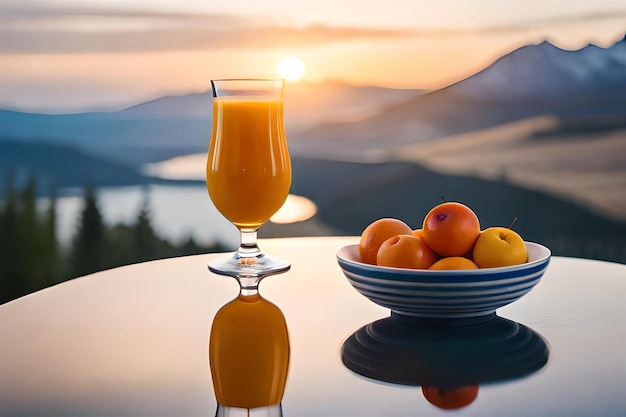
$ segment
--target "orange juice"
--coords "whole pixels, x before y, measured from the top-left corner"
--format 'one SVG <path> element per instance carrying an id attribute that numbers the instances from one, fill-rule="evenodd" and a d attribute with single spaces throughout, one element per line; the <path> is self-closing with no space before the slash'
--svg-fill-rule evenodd
<path id="1" fill-rule="evenodd" d="M 289 340 L 287 326 L 284 316 L 279 308 L 258 295 L 240 296 L 221 308 L 215 316 L 211 330 L 209 356 L 214 389 L 218 403 L 225 406 L 244 408 L 254 408 L 280 404 L 284 393 L 289 363 Z"/>
<path id="2" fill-rule="evenodd" d="M 231 96 L 227 97 L 214 97 L 213 102 L 213 129 L 206 170 L 207 187 L 212 200 L 219 211 L 239 228 L 247 228 L 256 229 L 268 220 L 283 204 L 289 192 L 291 184 L 291 165 L 284 131 L 283 110 L 283 100 L 253 97 Z"/>

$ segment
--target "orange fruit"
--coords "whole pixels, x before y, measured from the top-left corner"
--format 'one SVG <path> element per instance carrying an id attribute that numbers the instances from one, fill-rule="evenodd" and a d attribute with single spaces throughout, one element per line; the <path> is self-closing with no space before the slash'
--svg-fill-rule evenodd
<path id="1" fill-rule="evenodd" d="M 476 263 L 471 260 L 464 257 L 447 257 L 438 260 L 431 265 L 428 269 L 435 270 L 458 270 L 479 269 L 479 267 Z"/>
<path id="2" fill-rule="evenodd" d="M 397 235 L 411 235 L 412 231 L 411 227 L 401 220 L 394 218 L 382 218 L 373 222 L 365 228 L 361 235 L 358 248 L 360 256 L 361 262 L 375 265 L 378 250 L 384 241 Z"/>
<path id="3" fill-rule="evenodd" d="M 425 217 L 423 223 L 423 236 L 428 246 L 441 256 L 446 257 L 461 256 L 470 251 L 481 232 L 478 218 L 474 212 L 468 207 L 460 203 L 452 202 L 447 202 L 438 205 L 429 211 Z"/>
<path id="4" fill-rule="evenodd" d="M 381 266 L 402 268 L 419 269 L 426 269 L 437 259 L 437 255 L 429 248 L 423 240 L 411 235 L 397 235 L 386 240 L 380 247 L 377 253 L 377 265 Z"/>
<path id="5" fill-rule="evenodd" d="M 423 229 L 416 229 L 412 231 L 412 235 L 418 238 L 423 239 Z"/>
<path id="6" fill-rule="evenodd" d="M 432 404 L 439 408 L 446 410 L 451 410 L 466 407 L 474 401 L 478 394 L 478 385 L 471 385 L 455 388 L 443 388 L 426 386 L 422 386 L 422 392 L 425 398 Z"/>

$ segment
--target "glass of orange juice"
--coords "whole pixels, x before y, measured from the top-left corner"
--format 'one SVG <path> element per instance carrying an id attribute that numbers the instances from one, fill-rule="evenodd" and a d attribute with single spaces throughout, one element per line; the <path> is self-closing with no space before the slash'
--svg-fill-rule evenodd
<path id="1" fill-rule="evenodd" d="M 210 263 L 209 268 L 212 272 L 237 278 L 243 289 L 255 290 L 259 280 L 265 276 L 287 271 L 291 266 L 288 261 L 268 256 L 260 250 L 257 244 L 257 231 L 285 202 L 291 186 L 291 162 L 284 130 L 283 97 L 285 81 L 281 79 L 223 79 L 211 81 L 213 94 L 213 127 L 206 168 L 206 182 L 209 194 L 216 208 L 239 229 L 241 238 L 239 250 L 230 256 Z"/>

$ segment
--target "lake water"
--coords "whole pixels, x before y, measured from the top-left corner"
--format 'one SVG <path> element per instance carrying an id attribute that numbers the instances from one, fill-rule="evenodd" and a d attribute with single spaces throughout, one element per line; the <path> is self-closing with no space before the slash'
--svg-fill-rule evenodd
<path id="1" fill-rule="evenodd" d="M 134 224 L 146 197 L 152 225 L 158 235 L 174 243 L 179 243 L 186 240 L 191 235 L 198 244 L 208 245 L 218 242 L 234 248 L 239 244 L 239 234 L 236 228 L 220 214 L 212 203 L 204 185 L 151 185 L 145 189 L 141 186 L 97 188 L 98 205 L 104 221 L 109 226 L 121 223 L 126 224 Z M 57 199 L 57 236 L 62 245 L 68 245 L 76 232 L 84 205 L 82 190 L 66 190 Z M 289 223 L 308 219 L 315 214 L 316 208 L 311 201 L 302 197 L 290 195 L 285 205 L 273 219 L 277 223 Z M 40 209 L 45 210 L 48 206 L 48 199 L 39 199 L 38 204 Z"/>
<path id="2" fill-rule="evenodd" d="M 205 187 L 201 185 L 195 186 L 173 186 L 151 185 L 146 188 L 148 193 L 140 186 L 101 188 L 97 189 L 98 204 L 105 223 L 110 226 L 116 224 L 134 224 L 147 195 L 148 207 L 153 228 L 158 235 L 175 243 L 179 243 L 191 236 L 199 243 L 208 245 L 216 242 L 220 242 L 230 246 L 237 246 L 239 237 L 237 229 L 219 213 L 212 203 Z M 57 197 L 57 237 L 64 246 L 68 244 L 76 232 L 84 205 L 84 198 L 81 190 L 67 190 L 71 195 Z M 43 198 L 39 203 L 41 209 L 47 208 L 48 200 Z"/>

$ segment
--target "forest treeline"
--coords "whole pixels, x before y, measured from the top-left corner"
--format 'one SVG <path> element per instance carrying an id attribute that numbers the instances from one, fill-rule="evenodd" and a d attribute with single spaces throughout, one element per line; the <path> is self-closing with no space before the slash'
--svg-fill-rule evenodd
<path id="1" fill-rule="evenodd" d="M 199 246 L 190 235 L 188 240 L 178 245 L 158 236 L 152 226 L 148 205 L 149 195 L 145 192 L 143 204 L 133 224 L 106 225 L 99 208 L 96 189 L 90 185 L 84 188 L 83 207 L 73 239 L 68 247 L 63 247 L 57 237 L 56 189 L 49 189 L 49 205 L 44 211 L 37 208 L 37 181 L 33 176 L 19 189 L 15 186 L 13 178 L 9 175 L 3 196 L 0 200 L 0 304 L 44 288 L 76 277 L 111 268 L 128 264 L 164 258 L 229 250 L 225 246 L 218 244 L 208 247 Z"/>

